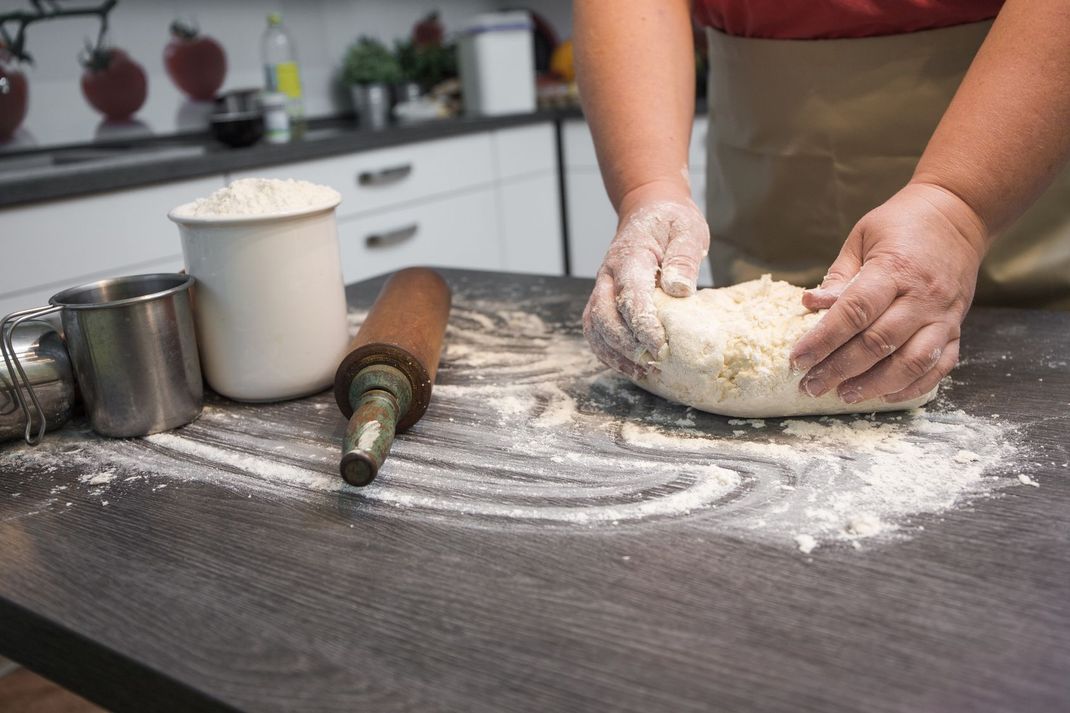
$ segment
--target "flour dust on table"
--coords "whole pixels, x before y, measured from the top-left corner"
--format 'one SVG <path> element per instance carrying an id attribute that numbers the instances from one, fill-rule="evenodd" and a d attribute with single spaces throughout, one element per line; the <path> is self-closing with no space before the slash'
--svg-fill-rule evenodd
<path id="1" fill-rule="evenodd" d="M 1023 462 L 1014 432 L 997 418 L 967 415 L 945 398 L 928 409 L 895 414 L 778 420 L 728 419 L 668 403 L 604 369 L 585 346 L 576 315 L 562 315 L 563 298 L 548 285 L 542 292 L 525 285 L 523 309 L 507 295 L 493 294 L 472 277 L 454 280 L 454 307 L 431 406 L 423 420 L 398 439 L 375 484 L 359 490 L 346 485 L 336 471 L 345 423 L 329 393 L 279 404 L 250 405 L 210 396 L 201 419 L 181 429 L 140 439 L 106 441 L 75 422 L 33 449 L 19 445 L 0 451 L 0 470 L 16 465 L 30 474 L 17 490 L 44 494 L 26 501 L 19 518 L 43 509 L 61 510 L 71 503 L 117 502 L 127 490 L 193 481 L 209 482 L 243 497 L 291 499 L 375 516 L 428 519 L 466 528 L 697 528 L 811 552 L 837 544 L 858 547 L 865 542 L 892 542 L 920 531 L 940 513 L 1018 482 Z M 90 476 L 83 481 L 47 483 L 72 465 Z M 351 312 L 350 329 L 357 329 L 365 313 Z"/>

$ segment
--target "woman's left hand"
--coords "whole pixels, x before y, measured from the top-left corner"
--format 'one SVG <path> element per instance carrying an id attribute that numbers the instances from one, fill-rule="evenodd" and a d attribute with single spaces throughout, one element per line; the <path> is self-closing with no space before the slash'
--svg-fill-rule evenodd
<path id="1" fill-rule="evenodd" d="M 792 368 L 798 373 L 807 372 L 799 387 L 815 398 L 835 389 L 842 400 L 851 404 L 874 398 L 895 402 L 910 400 L 931 391 L 958 361 L 960 326 L 972 301 L 979 267 L 990 241 L 988 230 L 972 208 L 954 194 L 931 183 L 910 183 L 886 202 L 863 217 L 853 229 L 821 285 L 804 293 L 803 304 L 810 309 L 829 309 L 816 326 L 799 341 L 791 353 Z"/>

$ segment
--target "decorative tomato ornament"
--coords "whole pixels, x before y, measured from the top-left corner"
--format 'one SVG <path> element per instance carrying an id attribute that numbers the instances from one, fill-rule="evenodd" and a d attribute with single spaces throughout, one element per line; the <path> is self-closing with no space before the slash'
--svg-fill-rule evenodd
<path id="1" fill-rule="evenodd" d="M 143 106 L 147 96 L 147 79 L 143 68 L 124 51 L 117 48 L 97 48 L 89 51 L 83 59 L 84 71 L 81 80 L 82 91 L 89 103 L 110 121 L 126 121 Z"/>
<path id="2" fill-rule="evenodd" d="M 164 61 L 167 72 L 177 87 L 191 99 L 198 101 L 209 101 L 213 99 L 224 81 L 227 66 L 225 53 L 221 45 L 211 37 L 200 35 L 197 27 L 194 23 L 177 20 L 169 26 L 172 38 L 164 50 Z"/>
<path id="3" fill-rule="evenodd" d="M 19 70 L 14 62 L 9 60 L 9 56 L 6 50 L 0 44 L 0 142 L 10 140 L 26 116 L 28 105 L 28 83 L 24 73 Z"/>
<path id="4" fill-rule="evenodd" d="M 440 19 L 438 12 L 432 12 L 424 17 L 414 25 L 412 35 L 413 44 L 418 47 L 436 47 L 442 45 L 444 37 L 444 27 Z"/>

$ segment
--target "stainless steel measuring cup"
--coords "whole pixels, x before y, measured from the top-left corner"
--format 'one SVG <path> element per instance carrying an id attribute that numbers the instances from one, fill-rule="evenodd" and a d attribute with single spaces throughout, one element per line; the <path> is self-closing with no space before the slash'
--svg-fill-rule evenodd
<path id="1" fill-rule="evenodd" d="M 92 428 L 102 435 L 114 437 L 142 436 L 182 426 L 198 417 L 203 407 L 203 386 L 189 292 L 195 281 L 192 276 L 161 273 L 106 279 L 60 291 L 49 300 L 51 306 L 15 312 L 0 321 L 3 356 L 15 383 L 14 392 L 26 418 L 26 442 L 39 443 L 46 429 L 45 415 L 38 398 L 12 346 L 13 333 L 23 322 L 59 311 L 71 362 Z"/>
<path id="2" fill-rule="evenodd" d="M 49 429 L 57 428 L 69 419 L 76 399 L 76 389 L 70 361 L 58 325 L 42 320 L 31 320 L 22 324 L 18 332 L 12 333 L 13 351 L 38 399 Z M 31 436 L 33 424 L 27 419 L 18 399 L 17 373 L 0 361 L 0 441 Z"/>

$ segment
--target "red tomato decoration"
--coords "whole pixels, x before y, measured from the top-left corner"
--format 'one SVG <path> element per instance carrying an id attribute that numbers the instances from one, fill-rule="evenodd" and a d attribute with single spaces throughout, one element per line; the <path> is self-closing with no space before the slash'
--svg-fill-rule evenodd
<path id="1" fill-rule="evenodd" d="M 211 101 L 224 82 L 226 71 L 226 55 L 221 45 L 211 37 L 198 34 L 198 29 L 191 24 L 175 20 L 170 27 L 172 38 L 164 50 L 164 61 L 167 72 L 177 87 L 191 99 L 198 101 Z"/>
<path id="2" fill-rule="evenodd" d="M 110 121 L 126 121 L 143 106 L 147 96 L 147 79 L 143 68 L 124 51 L 116 48 L 99 48 L 91 51 L 83 63 L 85 67 L 81 80 L 82 91 L 89 103 Z"/>
<path id="3" fill-rule="evenodd" d="M 12 65 L 6 65 L 0 57 L 0 141 L 6 141 L 12 138 L 14 134 L 26 116 L 28 105 L 28 83 L 24 74 Z"/>
<path id="4" fill-rule="evenodd" d="M 418 47 L 441 46 L 444 36 L 444 28 L 437 11 L 429 14 L 416 23 L 413 28 L 412 36 L 413 44 Z"/>

